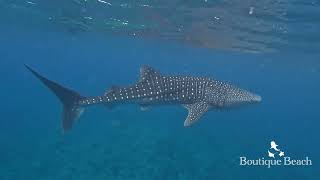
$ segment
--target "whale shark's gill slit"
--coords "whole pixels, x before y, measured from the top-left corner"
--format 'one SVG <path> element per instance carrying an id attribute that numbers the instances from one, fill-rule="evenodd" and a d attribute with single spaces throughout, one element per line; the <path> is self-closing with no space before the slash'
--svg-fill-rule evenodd
<path id="1" fill-rule="evenodd" d="M 81 100 L 85 98 L 80 95 L 80 94 L 70 89 L 66 88 L 59 84 L 48 79 L 41 75 L 37 72 L 27 65 L 25 65 L 26 68 L 31 71 L 33 75 L 34 75 L 45 85 L 55 94 L 62 103 L 63 105 L 62 121 L 62 125 L 64 132 L 70 130 L 75 120 L 78 119 L 83 111 L 83 107 L 82 109 L 77 103 Z"/>

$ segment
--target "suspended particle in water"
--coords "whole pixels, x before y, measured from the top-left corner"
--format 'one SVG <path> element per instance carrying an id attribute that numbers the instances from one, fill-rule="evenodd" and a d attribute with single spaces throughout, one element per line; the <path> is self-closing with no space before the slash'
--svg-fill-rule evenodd
<path id="1" fill-rule="evenodd" d="M 252 15 L 254 12 L 254 7 L 250 7 L 249 10 L 249 15 Z"/>

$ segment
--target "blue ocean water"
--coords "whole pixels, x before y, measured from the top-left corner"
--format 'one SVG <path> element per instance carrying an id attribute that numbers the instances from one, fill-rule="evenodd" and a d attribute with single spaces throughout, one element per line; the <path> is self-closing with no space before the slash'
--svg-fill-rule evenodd
<path id="1" fill-rule="evenodd" d="M 187 180 L 224 179 L 295 179 L 316 180 L 320 178 L 319 112 L 320 92 L 320 58 L 318 42 L 311 42 L 310 48 L 301 48 L 291 44 L 285 49 L 272 53 L 250 53 L 218 48 L 203 48 L 182 43 L 150 38 L 138 38 L 130 36 L 120 36 L 109 33 L 93 32 L 72 33 L 58 30 L 47 24 L 41 25 L 32 23 L 28 26 L 4 21 L 0 36 L 0 80 L 1 84 L 0 153 L 0 179 L 7 180 L 34 179 L 78 179 L 110 179 L 114 180 L 175 179 Z M 146 63 L 164 74 L 173 75 L 177 74 L 210 77 L 230 82 L 243 88 L 248 89 L 262 96 L 262 103 L 234 109 L 208 112 L 196 125 L 190 128 L 184 128 L 182 124 L 188 112 L 181 106 L 168 106 L 154 107 L 147 111 L 141 111 L 137 105 L 120 105 L 111 110 L 101 106 L 89 107 L 70 132 L 63 135 L 60 122 L 61 114 L 61 105 L 55 96 L 25 69 L 24 63 L 29 64 L 47 77 L 79 92 L 84 95 L 100 95 L 113 85 L 125 86 L 135 83 L 139 78 L 139 68 Z M 276 141 L 289 157 L 297 159 L 312 158 L 312 166 L 276 166 L 269 169 L 263 166 L 239 166 L 239 159 L 242 155 L 253 159 L 263 157 L 268 160 L 267 152 L 270 147 L 270 141 Z"/>

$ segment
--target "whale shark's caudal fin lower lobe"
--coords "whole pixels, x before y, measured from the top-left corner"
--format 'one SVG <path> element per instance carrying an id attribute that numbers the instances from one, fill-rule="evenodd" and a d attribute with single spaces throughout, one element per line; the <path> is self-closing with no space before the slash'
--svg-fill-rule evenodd
<path id="1" fill-rule="evenodd" d="M 65 132 L 71 129 L 74 122 L 81 115 L 82 109 L 78 104 L 79 101 L 84 98 L 78 93 L 74 91 L 64 87 L 63 86 L 48 79 L 44 77 L 27 65 L 24 66 L 34 75 L 45 85 L 57 96 L 62 103 L 63 104 L 62 125 L 64 132 Z"/>

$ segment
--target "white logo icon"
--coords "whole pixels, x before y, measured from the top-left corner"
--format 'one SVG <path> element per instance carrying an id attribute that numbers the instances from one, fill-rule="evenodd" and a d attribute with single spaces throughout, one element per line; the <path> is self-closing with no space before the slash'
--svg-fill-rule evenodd
<path id="1" fill-rule="evenodd" d="M 271 141 L 270 145 L 271 143 L 271 148 L 269 149 L 274 149 L 276 151 L 281 151 L 277 148 L 278 146 L 275 141 Z"/>
<path id="2" fill-rule="evenodd" d="M 274 158 L 275 158 L 274 153 L 271 153 L 268 149 L 268 156 Z"/>
<path id="3" fill-rule="evenodd" d="M 268 157 L 272 158 L 276 158 L 275 157 L 276 152 L 280 157 L 283 157 L 285 155 L 283 150 L 282 152 L 278 147 L 278 146 L 275 141 L 271 141 L 270 144 L 271 147 L 270 148 L 268 151 Z"/>

